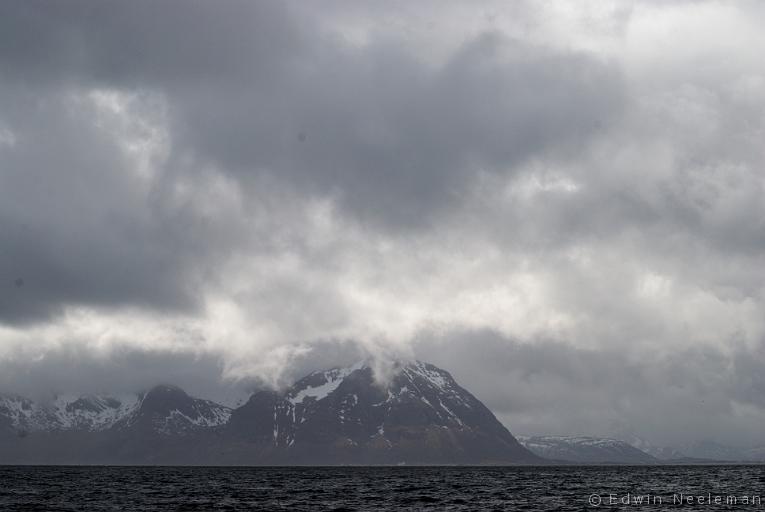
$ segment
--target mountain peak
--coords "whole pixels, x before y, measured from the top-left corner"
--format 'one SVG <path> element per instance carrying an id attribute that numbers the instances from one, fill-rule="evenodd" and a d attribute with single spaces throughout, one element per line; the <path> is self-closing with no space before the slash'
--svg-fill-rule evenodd
<path id="1" fill-rule="evenodd" d="M 166 434 L 184 434 L 199 428 L 218 426 L 226 423 L 230 417 L 231 409 L 207 400 L 192 397 L 179 387 L 161 383 L 153 388 L 144 395 L 136 412 L 126 423 L 127 426 L 136 426 L 145 430 Z"/>
<path id="2" fill-rule="evenodd" d="M 507 430 L 482 403 L 455 382 L 449 373 L 425 362 L 412 361 L 397 364 L 387 380 L 381 383 L 375 380 L 372 368 L 363 361 L 351 366 L 312 372 L 281 393 L 266 391 L 255 394 L 247 405 L 233 412 L 229 428 L 236 435 L 268 452 L 298 463 L 307 463 L 331 460 L 353 463 L 378 462 L 396 463 L 401 461 L 425 463 L 486 462 L 527 462 L 539 460 L 519 444 Z"/>

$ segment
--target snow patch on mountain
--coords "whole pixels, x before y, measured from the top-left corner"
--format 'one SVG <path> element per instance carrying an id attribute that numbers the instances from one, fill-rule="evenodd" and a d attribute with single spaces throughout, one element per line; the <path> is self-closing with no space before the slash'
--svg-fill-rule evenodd
<path id="1" fill-rule="evenodd" d="M 345 378 L 355 371 L 365 367 L 364 363 L 360 362 L 350 367 L 333 369 L 322 372 L 316 372 L 310 375 L 306 379 L 314 379 L 320 375 L 323 377 L 323 382 L 316 385 L 307 385 L 306 388 L 293 390 L 287 394 L 287 400 L 294 405 L 299 403 L 303 403 L 306 398 L 313 398 L 316 402 L 324 399 L 338 388 Z"/>
<path id="2" fill-rule="evenodd" d="M 203 413 L 197 410 L 195 415 L 188 415 L 177 409 L 172 410 L 168 416 L 164 419 L 165 430 L 170 429 L 170 425 L 177 425 L 180 423 L 184 423 L 198 427 L 207 428 L 220 426 L 226 424 L 230 418 L 231 414 L 231 409 L 214 404 L 210 404 L 212 405 Z"/>

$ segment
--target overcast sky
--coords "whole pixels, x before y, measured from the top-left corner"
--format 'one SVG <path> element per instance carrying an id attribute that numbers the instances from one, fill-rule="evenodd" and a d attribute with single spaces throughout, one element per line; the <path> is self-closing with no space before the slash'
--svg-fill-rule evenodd
<path id="1" fill-rule="evenodd" d="M 371 356 L 380 360 L 416 357 L 448 369 L 516 434 L 608 434 L 628 430 L 659 444 L 706 438 L 732 444 L 765 443 L 765 31 L 765 5 L 757 1 L 721 2 L 687 1 L 316 2 L 44 1 L 0 1 L 0 390 L 30 394 L 57 391 L 118 392 L 170 381 L 203 396 L 262 383 L 278 386 L 307 371 Z"/>

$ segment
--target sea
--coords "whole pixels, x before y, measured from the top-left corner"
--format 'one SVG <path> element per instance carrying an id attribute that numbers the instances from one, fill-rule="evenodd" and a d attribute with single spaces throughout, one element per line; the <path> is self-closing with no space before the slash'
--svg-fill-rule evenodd
<path id="1" fill-rule="evenodd" d="M 375 511 L 547 511 L 618 510 L 641 511 L 676 510 L 759 510 L 763 508 L 760 497 L 765 495 L 765 466 L 747 465 L 704 466 L 537 466 L 501 467 L 119 467 L 93 466 L 0 466 L 0 511 Z"/>

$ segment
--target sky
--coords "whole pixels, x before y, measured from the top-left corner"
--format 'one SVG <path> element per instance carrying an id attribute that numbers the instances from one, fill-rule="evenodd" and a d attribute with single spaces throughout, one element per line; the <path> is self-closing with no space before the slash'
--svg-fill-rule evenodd
<path id="1" fill-rule="evenodd" d="M 169 381 L 205 398 L 287 384 L 304 373 L 365 358 L 378 362 L 417 358 L 442 367 L 493 410 L 513 433 L 613 435 L 627 431 L 660 445 L 705 439 L 737 445 L 765 444 L 765 63 L 765 6 L 760 2 L 609 0 L 465 2 L 137 1 L 127 2 L 10 0 L 0 3 L 0 390 L 31 395 L 55 392 L 122 392 Z"/>

